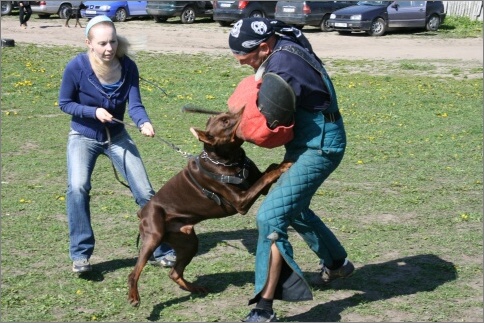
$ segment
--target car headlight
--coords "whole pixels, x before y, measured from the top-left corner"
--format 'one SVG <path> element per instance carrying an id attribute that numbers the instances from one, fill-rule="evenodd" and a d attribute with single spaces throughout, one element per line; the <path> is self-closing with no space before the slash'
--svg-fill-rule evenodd
<path id="1" fill-rule="evenodd" d="M 361 20 L 362 17 L 360 13 L 359 15 L 352 15 L 350 18 L 350 20 Z"/>
<path id="2" fill-rule="evenodd" d="M 103 5 L 98 8 L 102 11 L 108 11 L 110 10 L 110 6 L 108 5 Z"/>
<path id="3" fill-rule="evenodd" d="M 330 17 L 330 19 L 335 19 L 336 17 L 336 15 L 335 14 L 331 14 Z"/>

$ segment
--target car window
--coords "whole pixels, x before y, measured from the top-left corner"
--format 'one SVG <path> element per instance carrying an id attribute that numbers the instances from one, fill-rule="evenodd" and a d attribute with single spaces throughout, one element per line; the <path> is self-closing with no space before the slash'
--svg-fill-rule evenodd
<path id="1" fill-rule="evenodd" d="M 399 7 L 404 8 L 413 7 L 412 2 L 416 2 L 414 1 L 397 1 L 394 3 L 398 4 Z"/>
<path id="2" fill-rule="evenodd" d="M 391 1 L 358 1 L 357 5 L 377 6 L 386 5 Z"/>
<path id="3" fill-rule="evenodd" d="M 414 8 L 423 7 L 421 8 L 425 7 L 425 1 L 395 1 L 394 3 L 398 5 L 399 7 L 404 8 L 408 8 L 412 7 Z"/>

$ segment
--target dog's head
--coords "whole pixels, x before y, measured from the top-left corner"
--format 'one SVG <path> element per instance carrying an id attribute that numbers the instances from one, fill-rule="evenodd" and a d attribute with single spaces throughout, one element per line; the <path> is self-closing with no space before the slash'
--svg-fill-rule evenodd
<path id="1" fill-rule="evenodd" d="M 206 148 L 207 145 L 213 148 L 222 148 L 233 149 L 242 145 L 244 140 L 238 137 L 236 133 L 241 120 L 242 114 L 244 109 L 242 109 L 236 113 L 226 112 L 217 114 L 210 117 L 207 122 L 205 131 L 193 127 L 189 129 L 195 137 L 203 143 Z"/>

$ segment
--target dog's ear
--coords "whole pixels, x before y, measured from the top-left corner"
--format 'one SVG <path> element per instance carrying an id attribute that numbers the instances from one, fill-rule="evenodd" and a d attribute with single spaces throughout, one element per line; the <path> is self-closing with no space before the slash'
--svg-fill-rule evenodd
<path id="1" fill-rule="evenodd" d="M 209 136 L 207 132 L 196 128 L 191 127 L 190 130 L 193 135 L 200 141 L 208 144 L 212 144 L 213 141 L 211 136 Z"/>

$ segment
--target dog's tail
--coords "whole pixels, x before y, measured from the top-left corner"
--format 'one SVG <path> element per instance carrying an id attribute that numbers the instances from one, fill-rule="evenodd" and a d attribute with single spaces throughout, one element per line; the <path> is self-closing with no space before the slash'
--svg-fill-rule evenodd
<path id="1" fill-rule="evenodd" d="M 140 252 L 140 248 L 139 244 L 140 240 L 140 235 L 141 237 L 140 233 L 138 233 L 136 243 L 136 248 L 138 249 L 138 253 Z"/>

